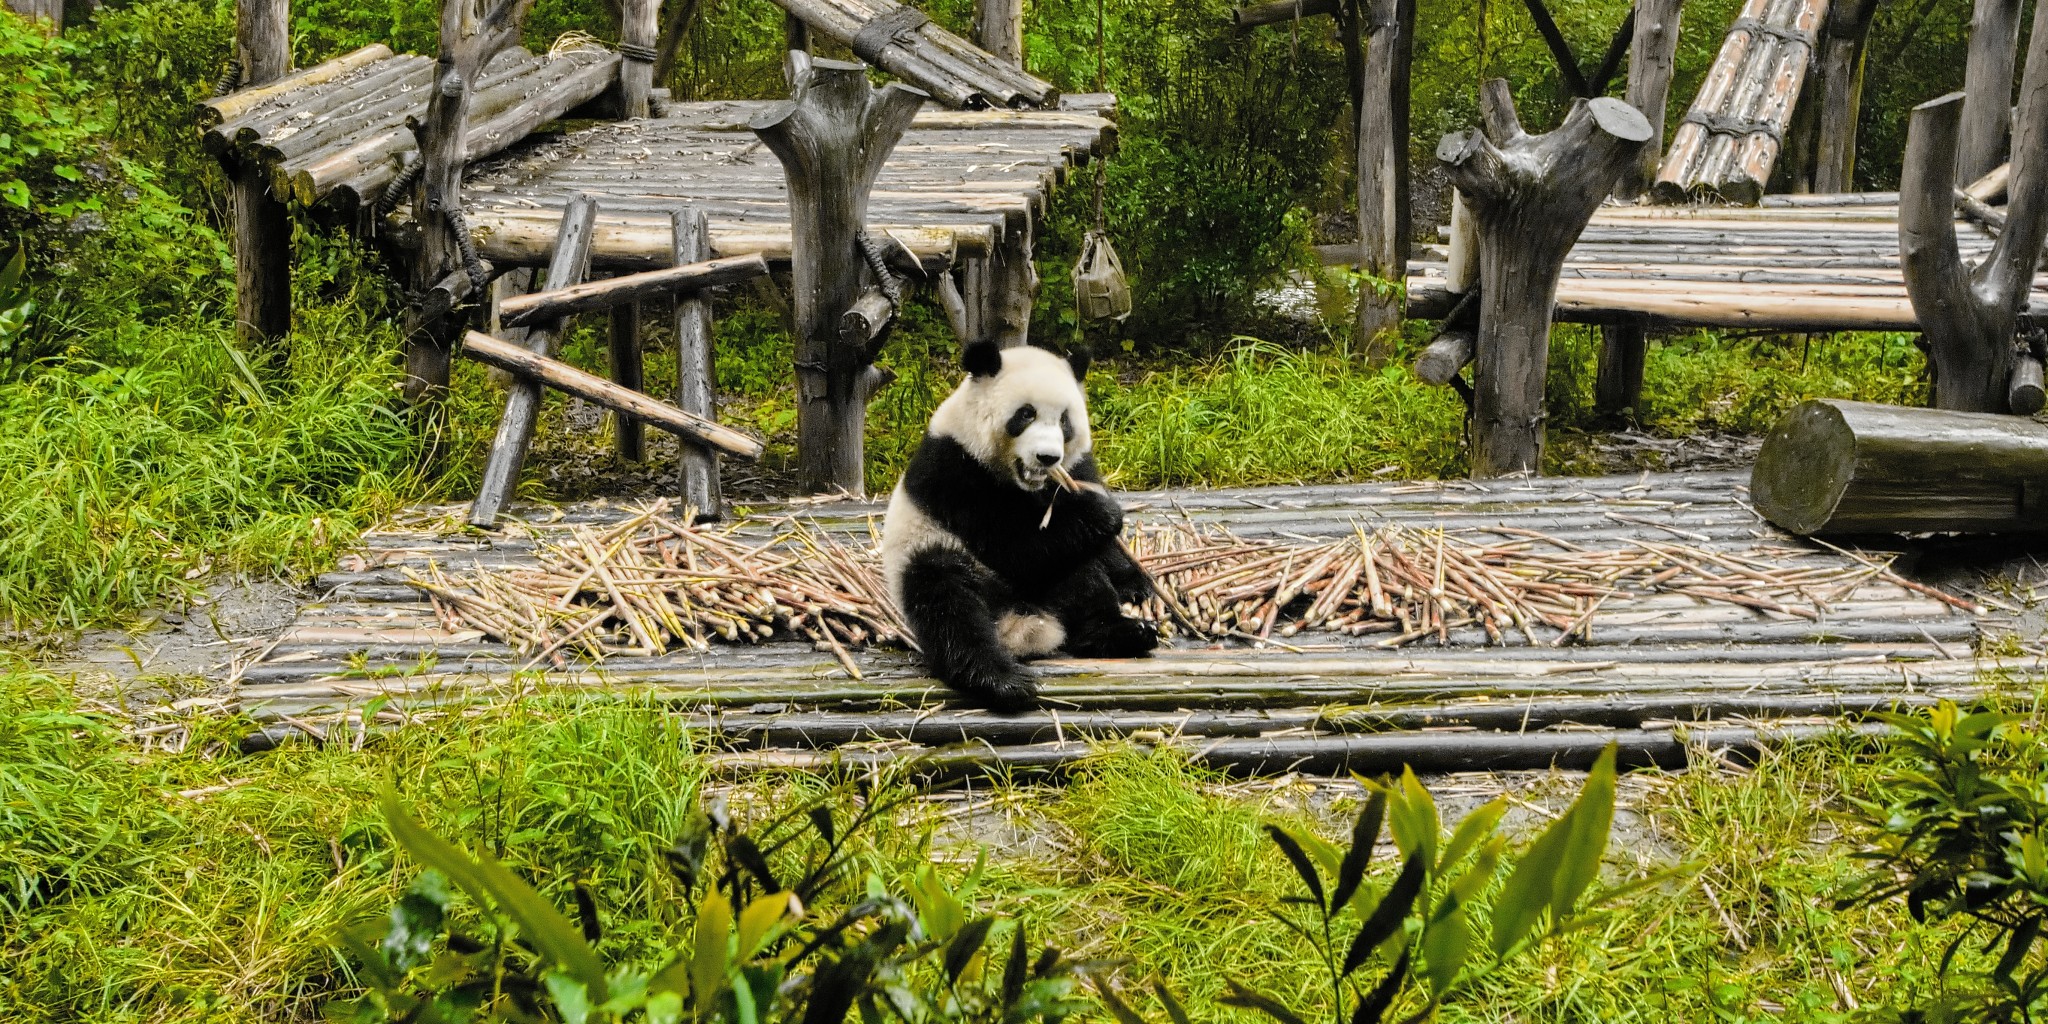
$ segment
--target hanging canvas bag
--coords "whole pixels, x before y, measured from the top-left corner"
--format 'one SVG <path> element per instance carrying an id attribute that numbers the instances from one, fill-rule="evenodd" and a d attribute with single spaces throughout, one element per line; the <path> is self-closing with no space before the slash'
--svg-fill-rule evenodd
<path id="1" fill-rule="evenodd" d="M 1092 229 L 1086 234 L 1079 259 L 1075 263 L 1072 276 L 1078 314 L 1083 321 L 1124 321 L 1132 312 L 1132 296 L 1123 268 L 1106 232 Z"/>

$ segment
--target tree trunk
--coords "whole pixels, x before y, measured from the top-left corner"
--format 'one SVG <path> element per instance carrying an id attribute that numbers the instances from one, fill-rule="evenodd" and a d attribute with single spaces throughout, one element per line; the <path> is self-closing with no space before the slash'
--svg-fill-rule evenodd
<path id="1" fill-rule="evenodd" d="M 237 337 L 242 348 L 263 363 L 278 367 L 288 355 L 284 350 L 291 326 L 291 222 L 287 206 L 271 193 L 268 175 L 255 161 L 223 155 L 232 182 L 230 199 L 236 267 Z M 239 0 L 237 7 L 236 53 L 242 67 L 241 88 L 259 86 L 282 78 L 290 68 L 290 0 Z M 56 17 L 61 24 L 61 4 Z"/>
<path id="2" fill-rule="evenodd" d="M 2011 103 L 2019 40 L 2022 0 L 1975 0 L 1970 35 L 1956 167 L 1955 185 L 1968 185 L 2003 162 L 2011 119 Z"/>
<path id="3" fill-rule="evenodd" d="M 1416 0 L 1362 0 L 1370 13 L 1362 89 L 1358 103 L 1358 215 L 1362 280 L 1357 315 L 1359 349 L 1371 363 L 1383 360 L 1392 347 L 1379 341 L 1383 334 L 1400 323 L 1403 316 L 1409 234 L 1409 79 Z"/>
<path id="4" fill-rule="evenodd" d="M 1235 31 L 1241 34 L 1259 26 L 1323 15 L 1341 15 L 1342 0 L 1268 0 L 1265 2 L 1233 8 L 1232 20 Z"/>
<path id="5" fill-rule="evenodd" d="M 1543 439 L 1544 397 L 1551 317 L 1563 260 L 1594 212 L 1651 137 L 1650 125 L 1641 113 L 1621 101 L 1604 97 L 1575 103 L 1561 127 L 1536 137 L 1521 130 L 1505 80 L 1485 82 L 1481 95 L 1483 130 L 1446 135 L 1437 154 L 1477 222 L 1480 241 L 1480 326 L 1474 363 L 1471 473 L 1477 478 L 1540 470 Z"/>
<path id="6" fill-rule="evenodd" d="M 1899 228 L 1903 276 L 1934 367 L 1934 404 L 1940 409 L 2000 413 L 2012 411 L 2016 369 L 2017 315 L 2026 305 L 2048 227 L 2048 73 L 2048 3 L 2036 8 L 2015 132 L 2006 224 L 1989 256 L 1970 271 L 1961 261 L 1953 225 L 1960 116 L 1968 105 L 1963 93 L 1953 93 L 1914 108 L 1902 172 Z"/>
<path id="7" fill-rule="evenodd" d="M 677 407 L 707 420 L 716 420 L 715 377 L 711 303 L 706 292 L 695 290 L 678 294 L 675 314 L 678 373 Z M 723 518 L 722 495 L 717 453 L 710 449 L 684 443 L 679 455 L 679 482 L 683 504 L 696 509 L 701 519 Z M 703 211 L 693 209 L 673 214 L 675 261 L 679 267 L 706 261 L 711 252 L 707 217 Z"/>
<path id="8" fill-rule="evenodd" d="M 1617 415 L 1628 411 L 1640 416 L 1640 404 L 1647 347 L 1647 331 L 1642 324 L 1608 324 L 1601 328 L 1603 343 L 1598 366 L 1595 395 L 1595 412 L 1607 415 Z"/>
<path id="9" fill-rule="evenodd" d="M 1806 401 L 1786 414 L 1766 437 L 1754 469 L 1751 490 L 1758 510 L 1772 522 L 1794 533 L 2037 532 L 2048 530 L 2048 427 L 2025 418 L 1890 406 L 1835 400 Z"/>
<path id="10" fill-rule="evenodd" d="M 506 404 L 491 447 L 469 523 L 487 529 L 494 524 L 500 511 L 513 495 L 528 448 L 531 443 L 542 400 L 542 386 L 536 379 L 516 378 L 509 383 Z M 597 206 L 589 196 L 578 196 L 565 206 L 545 282 L 548 288 L 558 292 L 579 283 L 588 271 Z M 566 322 L 561 318 L 527 318 L 523 347 L 538 355 L 552 355 Z"/>
<path id="11" fill-rule="evenodd" d="M 1669 90 L 1675 68 L 1675 54 L 1680 32 L 1682 0 L 1638 0 L 1634 16 L 1634 33 L 1625 100 L 1644 115 L 1650 126 L 1652 140 L 1644 148 L 1632 170 L 1624 175 L 1616 193 L 1621 199 L 1634 200 L 1649 189 L 1661 158 Z"/>
<path id="12" fill-rule="evenodd" d="M 1024 59 L 1023 20 L 1023 0 L 975 0 L 975 34 L 980 47 L 998 60 L 1013 66 L 1022 67 Z"/>
<path id="13" fill-rule="evenodd" d="M 660 0 L 623 0 L 620 11 L 621 27 L 620 51 L 622 58 L 618 80 L 621 117 L 628 119 L 649 117 L 649 97 L 654 84 L 654 63 L 660 55 L 656 48 L 659 30 Z"/>
<path id="14" fill-rule="evenodd" d="M 1835 0 L 1830 9 L 1818 59 L 1815 98 L 1807 102 L 1818 102 L 1812 151 L 1811 191 L 1826 194 L 1852 191 L 1866 40 L 1877 0 Z"/>
<path id="15" fill-rule="evenodd" d="M 864 350 L 839 343 L 839 317 L 871 282 L 858 242 L 875 178 L 927 95 L 896 83 L 878 90 L 869 86 L 863 65 L 817 59 L 795 87 L 793 99 L 761 113 L 749 124 L 783 164 L 788 187 L 792 238 L 792 285 L 798 389 L 800 484 L 809 491 L 864 491 L 863 434 L 866 404 L 883 378 Z"/>

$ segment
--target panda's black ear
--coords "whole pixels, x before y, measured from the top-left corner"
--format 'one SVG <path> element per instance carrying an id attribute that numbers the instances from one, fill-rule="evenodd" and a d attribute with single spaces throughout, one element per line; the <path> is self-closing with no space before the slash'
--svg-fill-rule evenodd
<path id="1" fill-rule="evenodd" d="M 1088 370 L 1092 363 L 1092 354 L 1086 347 L 1073 349 L 1067 356 L 1067 361 L 1072 370 L 1077 381 L 1085 381 Z"/>
<path id="2" fill-rule="evenodd" d="M 971 343 L 964 347 L 962 355 L 962 366 L 970 375 L 978 377 L 993 377 L 1001 371 L 1002 357 L 1000 347 L 994 341 L 984 340 Z"/>

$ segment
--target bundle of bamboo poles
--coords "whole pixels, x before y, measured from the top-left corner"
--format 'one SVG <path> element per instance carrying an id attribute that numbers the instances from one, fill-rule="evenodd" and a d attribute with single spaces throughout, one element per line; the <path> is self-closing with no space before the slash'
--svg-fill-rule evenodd
<path id="1" fill-rule="evenodd" d="M 1377 635 L 1379 647 L 1470 642 L 1562 645 L 1591 638 L 1596 613 L 1657 594 L 1735 605 L 1764 615 L 1815 620 L 1868 583 L 1888 583 L 1974 612 L 1968 602 L 1895 575 L 1887 562 L 1859 557 L 1799 568 L 1745 554 L 1640 539 L 1621 549 L 1587 550 L 1533 531 L 1510 531 L 1515 540 L 1477 544 L 1436 531 L 1389 526 L 1316 542 L 1245 539 L 1221 529 L 1180 522 L 1133 529 L 1126 546 L 1157 582 L 1156 594 L 1139 611 L 1172 636 L 1275 642 L 1306 632 Z M 407 579 L 431 597 L 446 627 L 481 629 L 533 660 L 565 664 L 566 656 L 657 655 L 676 647 L 705 650 L 714 639 L 747 644 L 794 635 L 832 652 L 855 679 L 861 674 L 849 651 L 869 644 L 910 642 L 882 579 L 877 551 L 853 548 L 794 520 L 769 539 L 749 541 L 731 528 L 698 527 L 660 501 L 614 527 L 529 525 L 540 541 L 534 568 L 480 569 L 451 580 L 436 567 Z"/>
<path id="2" fill-rule="evenodd" d="M 203 141 L 210 152 L 255 161 L 269 169 L 274 193 L 310 207 L 330 200 L 347 214 L 376 201 L 417 147 L 407 120 L 424 114 L 436 63 L 425 56 L 392 54 L 388 48 L 374 46 L 358 50 L 270 86 L 218 98 L 202 105 Z M 562 48 L 541 57 L 517 48 L 502 53 L 477 81 L 468 122 L 468 157 L 474 160 L 502 151 L 538 128 L 601 94 L 616 77 L 619 55 L 593 44 Z"/>
<path id="3" fill-rule="evenodd" d="M 993 57 L 987 52 L 911 12 L 894 0 L 775 0 L 779 5 L 817 32 L 855 50 L 856 54 L 928 93 L 947 106 L 959 108 L 1047 106 L 1057 101 L 1058 92 L 1050 83 Z M 873 42 L 872 47 L 862 39 L 872 26 L 891 22 L 907 26 Z"/>
<path id="4" fill-rule="evenodd" d="M 1814 41 L 1826 15 L 1829 0 L 1747 0 L 1700 88 L 1685 119 L 1676 130 L 1654 185 L 1659 198 L 1669 201 L 1702 193 L 1741 203 L 1755 203 L 1761 195 L 1782 145 L 1814 52 Z"/>

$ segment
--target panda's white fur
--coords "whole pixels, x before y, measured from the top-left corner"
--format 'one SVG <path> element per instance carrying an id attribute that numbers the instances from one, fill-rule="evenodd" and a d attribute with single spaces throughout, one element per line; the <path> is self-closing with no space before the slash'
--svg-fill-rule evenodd
<path id="1" fill-rule="evenodd" d="M 1059 464 L 1070 469 L 1091 452 L 1092 443 L 1084 393 L 1068 360 L 1034 346 L 1002 349 L 1000 371 L 991 376 L 968 376 L 935 411 L 927 433 L 953 439 L 983 465 L 1002 471 L 1023 489 L 1038 490 L 1050 480 L 1038 456 L 1059 453 Z M 886 515 L 881 549 L 885 579 L 892 599 L 903 607 L 902 580 L 909 561 L 918 553 L 938 547 L 965 550 L 959 540 L 919 508 L 900 481 L 893 492 Z M 1004 646 L 1016 657 L 1039 657 L 1054 652 L 1066 638 L 1059 621 L 1047 615 L 1005 613 L 996 625 Z M 1034 422 L 1015 438 L 1006 429 L 1013 410 L 1028 403 L 1040 410 Z M 1062 413 L 1073 429 L 1069 439 L 1061 427 Z"/>

